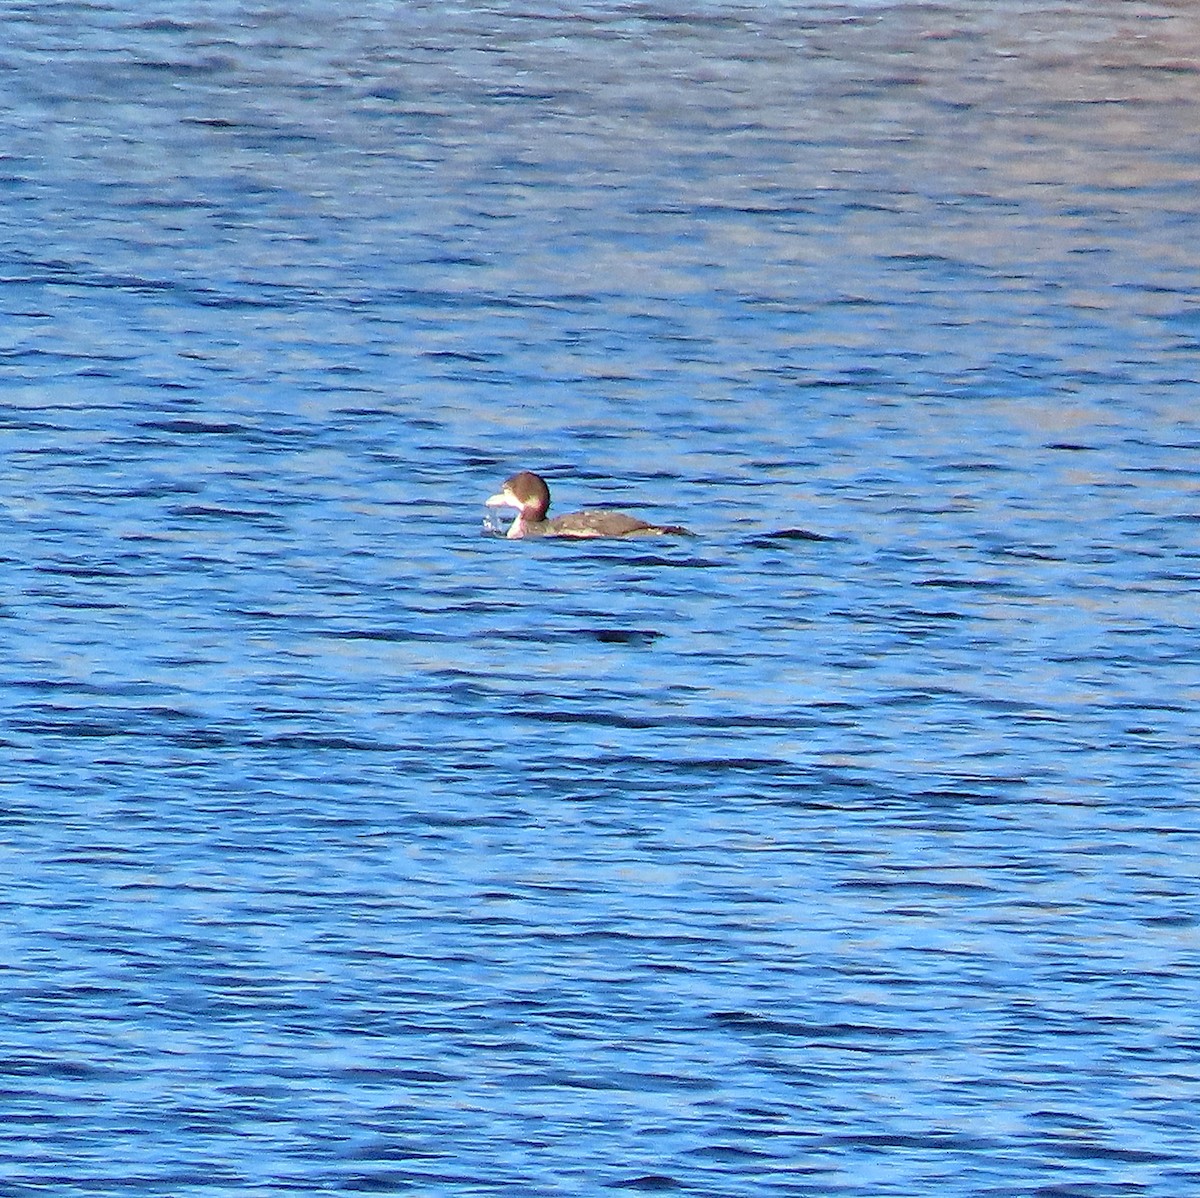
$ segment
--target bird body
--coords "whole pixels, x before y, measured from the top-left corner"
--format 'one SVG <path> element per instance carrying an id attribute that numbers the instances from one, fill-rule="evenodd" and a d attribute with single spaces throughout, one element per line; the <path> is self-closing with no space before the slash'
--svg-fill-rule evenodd
<path id="1" fill-rule="evenodd" d="M 487 507 L 513 507 L 518 513 L 506 533 L 506 538 L 515 539 L 529 537 L 610 538 L 674 535 L 691 535 L 681 526 L 657 526 L 621 512 L 606 510 L 585 510 L 551 518 L 547 517 L 550 501 L 550 491 L 544 479 L 530 471 L 522 471 L 507 479 L 499 492 L 486 500 Z"/>

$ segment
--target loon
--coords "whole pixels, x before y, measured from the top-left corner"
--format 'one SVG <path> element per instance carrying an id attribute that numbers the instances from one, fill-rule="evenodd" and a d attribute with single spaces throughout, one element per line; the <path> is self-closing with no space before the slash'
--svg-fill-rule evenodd
<path id="1" fill-rule="evenodd" d="M 548 519 L 546 514 L 550 506 L 550 489 L 543 478 L 529 471 L 522 471 L 507 479 L 499 492 L 486 500 L 486 506 L 515 508 L 518 513 L 505 535 L 510 539 L 536 537 L 604 538 L 670 535 L 691 535 L 687 529 L 676 525 L 657 526 L 620 512 L 605 510 L 585 510 Z"/>

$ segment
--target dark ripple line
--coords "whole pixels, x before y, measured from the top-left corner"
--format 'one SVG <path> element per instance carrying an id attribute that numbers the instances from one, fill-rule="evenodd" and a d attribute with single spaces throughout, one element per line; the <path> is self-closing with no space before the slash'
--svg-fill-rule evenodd
<path id="1" fill-rule="evenodd" d="M 107 696 L 162 695 L 172 693 L 172 688 L 161 684 L 140 682 L 125 682 L 113 685 L 102 685 L 89 682 L 83 679 L 71 679 L 17 678 L 6 682 L 6 686 L 18 689 L 49 693 L 60 692 Z M 173 711 L 165 708 L 156 710 L 163 714 Z"/>
<path id="2" fill-rule="evenodd" d="M 611 1183 L 611 1189 L 629 1189 L 648 1193 L 663 1192 L 681 1188 L 681 1183 L 674 1178 L 663 1174 L 647 1174 L 619 1180 Z"/>
<path id="3" fill-rule="evenodd" d="M 148 728 L 140 718 L 143 712 L 121 712 L 122 722 L 65 717 L 61 719 L 17 717 L 9 722 L 14 731 L 36 736 L 50 735 L 82 739 L 114 739 L 159 740 L 184 748 L 228 748 L 348 751 L 371 753 L 424 753 L 423 744 L 392 742 L 330 734 L 299 732 L 265 735 L 208 728 L 196 728 L 183 731 Z M 168 719 L 188 718 L 169 709 L 161 715 Z"/>
<path id="4" fill-rule="evenodd" d="M 780 1019 L 748 1011 L 731 1010 L 714 1012 L 709 1018 L 718 1026 L 733 1030 L 811 1039 L 846 1039 L 875 1038 L 891 1040 L 914 1035 L 912 1029 L 895 1026 L 846 1023 L 819 1023 Z"/>
<path id="5" fill-rule="evenodd" d="M 1007 581 L 984 579 L 963 579 L 938 576 L 917 580 L 915 586 L 956 590 L 1011 591 L 1015 588 Z"/>
<path id="6" fill-rule="evenodd" d="M 209 422 L 181 419 L 142 421 L 138 423 L 138 427 L 151 430 L 193 435 L 235 435 L 258 434 L 261 430 L 243 424 L 223 422 Z"/>
<path id="7" fill-rule="evenodd" d="M 265 510 L 225 508 L 217 506 L 191 504 L 175 506 L 169 509 L 171 515 L 192 519 L 211 519 L 239 521 L 278 528 L 284 528 L 284 523 L 276 512 Z"/>
<path id="8" fill-rule="evenodd" d="M 888 894 L 899 891 L 909 894 L 915 892 L 926 893 L 932 896 L 949 894 L 974 897 L 999 893 L 996 887 L 978 884 L 954 882 L 946 883 L 919 878 L 906 878 L 894 881 L 877 879 L 867 880 L 854 880 L 835 883 L 835 888 L 875 894 Z"/>
<path id="9" fill-rule="evenodd" d="M 997 1148 L 997 1142 L 987 1137 L 966 1136 L 958 1133 L 932 1131 L 923 1135 L 916 1135 L 899 1133 L 836 1135 L 827 1137 L 828 1144 L 881 1149 L 904 1148 L 920 1150 L 967 1150 L 975 1152 L 983 1148 Z"/>
<path id="10" fill-rule="evenodd" d="M 38 573 L 82 579 L 129 579 L 137 576 L 112 565 L 80 565 L 44 563 L 35 567 Z"/>
<path id="11" fill-rule="evenodd" d="M 656 630 L 621 628 L 603 629 L 574 628 L 557 631 L 544 629 L 497 629 L 486 634 L 488 640 L 543 644 L 575 643 L 582 639 L 590 639 L 603 643 L 638 645 L 651 644 L 666 634 Z M 473 633 L 444 633 L 421 629 L 397 628 L 345 628 L 315 630 L 316 634 L 336 640 L 355 641 L 359 640 L 389 643 L 427 642 L 434 643 L 474 643 L 479 638 Z M 286 620 L 303 618 L 286 613 L 247 609 L 237 613 L 254 618 Z M 477 697 L 486 697 L 487 692 L 478 687 Z M 454 611 L 471 610 L 457 607 L 448 610 Z"/>
<path id="12" fill-rule="evenodd" d="M 137 275 L 105 272 L 65 261 L 33 261 L 29 264 L 35 269 L 28 274 L 0 276 L 0 285 L 45 287 L 52 286 L 151 294 L 172 293 L 188 297 L 199 306 L 235 309 L 292 309 L 316 302 L 328 303 L 328 298 L 314 289 L 256 279 L 253 292 L 223 291 L 185 279 L 150 278 Z M 89 359 L 98 355 L 88 354 Z"/>
<path id="13" fill-rule="evenodd" d="M 790 528 L 762 534 L 748 539 L 744 544 L 756 548 L 775 548 L 786 542 L 812 542 L 817 543 L 838 541 L 844 539 L 838 537 L 817 533 L 810 530 L 799 528 Z"/>
<path id="14" fill-rule="evenodd" d="M 531 721 L 564 724 L 592 725 L 640 730 L 692 728 L 722 731 L 737 729 L 808 729 L 823 724 L 808 715 L 784 716 L 722 714 L 710 716 L 671 715 L 667 716 L 632 716 L 613 711 L 571 711 L 537 706 L 539 696 L 529 696 L 529 707 L 511 712 L 512 717 Z M 541 699 L 551 698 L 543 695 Z"/>
<path id="15" fill-rule="evenodd" d="M 83 1061 L 29 1056 L 20 1056 L 0 1059 L 0 1076 L 35 1077 L 48 1077 L 72 1080 L 109 1080 L 125 1076 L 120 1070 Z"/>

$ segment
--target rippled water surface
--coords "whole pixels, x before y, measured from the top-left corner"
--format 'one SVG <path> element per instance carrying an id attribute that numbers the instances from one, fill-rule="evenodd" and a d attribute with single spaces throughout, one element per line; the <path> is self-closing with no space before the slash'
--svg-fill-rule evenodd
<path id="1" fill-rule="evenodd" d="M 1012 1196 L 1200 1195 L 1200 821 L 1197 817 L 1200 596 L 1200 15 L 1173 1 L 810 4 L 199 4 L 7 4 L 0 47 L 0 637 L 0 860 L 0 1195 L 379 1193 Z M 481 534 L 482 500 L 520 467 L 548 475 L 560 510 L 606 503 L 693 528 L 695 538 L 625 543 L 512 542 Z"/>

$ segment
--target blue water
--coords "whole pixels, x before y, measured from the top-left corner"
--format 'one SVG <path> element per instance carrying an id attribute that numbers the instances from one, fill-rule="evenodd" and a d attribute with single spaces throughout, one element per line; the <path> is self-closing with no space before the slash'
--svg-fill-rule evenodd
<path id="1" fill-rule="evenodd" d="M 6 5 L 0 49 L 0 748 L 0 1196 L 285 1194 L 999 1196 L 1200 1196 L 1200 289 L 1200 15 L 1168 0 L 963 3 L 231 4 Z M 558 510 L 606 503 L 693 528 L 693 539 L 561 545 L 482 536 L 483 499 L 521 467 L 550 477 Z"/>

